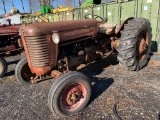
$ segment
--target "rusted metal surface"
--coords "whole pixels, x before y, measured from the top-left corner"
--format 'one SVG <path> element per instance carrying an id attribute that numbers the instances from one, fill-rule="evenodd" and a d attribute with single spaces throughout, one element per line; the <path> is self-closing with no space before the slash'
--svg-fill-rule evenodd
<path id="1" fill-rule="evenodd" d="M 52 34 L 50 34 L 46 36 L 47 38 L 48 51 L 49 57 L 49 65 L 52 66 L 56 66 L 57 62 L 58 52 L 58 44 L 55 44 L 52 40 Z"/>
<path id="2" fill-rule="evenodd" d="M 28 64 L 32 73 L 34 73 L 38 76 L 44 75 L 49 73 L 51 71 L 52 67 L 53 66 L 48 66 L 39 68 L 32 66 L 32 63 L 30 57 L 31 59 L 29 52 L 26 42 L 26 40 L 24 36 L 22 36 L 22 40 L 26 54 L 28 62 Z M 33 45 L 32 47 L 34 47 Z M 38 52 L 39 54 L 39 51 Z"/>
<path id="3" fill-rule="evenodd" d="M 18 46 L 21 48 L 23 48 L 23 44 L 21 38 L 18 38 Z"/>
<path id="4" fill-rule="evenodd" d="M 148 37 L 148 33 L 144 31 L 142 31 L 138 36 L 138 40 L 136 46 L 137 44 L 137 48 L 136 51 L 137 55 L 136 55 L 138 59 L 139 62 L 143 61 L 146 55 L 148 48 L 148 44 L 149 42 Z"/>
<path id="5" fill-rule="evenodd" d="M 71 56 L 69 61 L 68 62 L 69 70 L 73 70 L 77 68 L 75 67 L 77 67 L 81 64 L 85 62 L 85 56 L 81 56 L 77 57 L 75 56 Z"/>
<path id="6" fill-rule="evenodd" d="M 63 58 L 65 59 L 61 59 L 57 61 L 57 64 L 58 70 L 64 73 L 69 71 L 69 63 L 68 58 Z"/>
<path id="7" fill-rule="evenodd" d="M 17 34 L 18 36 L 19 31 L 19 27 L 20 29 L 21 25 L 13 25 L 15 26 L 11 25 L 13 26 L 4 25 L 2 26 L 0 26 L 0 36 L 9 35 L 13 35 Z"/>
<path id="8" fill-rule="evenodd" d="M 36 83 L 40 82 L 50 79 L 54 78 L 51 76 L 38 76 L 37 74 L 37 76 L 33 78 L 33 76 L 30 81 L 32 83 Z"/>
<path id="9" fill-rule="evenodd" d="M 15 49 L 3 52 L 0 52 L 0 55 L 6 55 L 4 54 L 8 55 L 12 53 L 13 52 L 18 51 L 22 51 L 24 49 L 22 48 L 19 48 Z"/>
<path id="10" fill-rule="evenodd" d="M 35 67 L 44 67 L 49 66 L 49 57 L 47 43 L 46 36 L 38 36 L 34 37 L 26 37 L 26 43 L 30 58 L 31 62 L 31 65 Z"/>
<path id="11" fill-rule="evenodd" d="M 96 51 L 99 49 L 95 46 L 89 46 L 91 47 L 86 47 L 85 50 L 86 51 L 85 62 L 88 63 L 98 58 L 99 54 L 96 54 Z"/>
<path id="12" fill-rule="evenodd" d="M 40 23 L 42 24 L 34 23 L 34 24 L 21 27 L 21 35 L 23 35 L 23 42 L 26 53 L 27 53 L 28 63 L 31 69 L 31 71 L 37 75 L 45 75 L 51 71 L 51 68 L 57 66 L 59 70 L 65 72 L 69 71 L 69 68 L 67 64 L 69 64 L 69 62 L 67 62 L 68 58 L 65 62 L 65 64 L 61 64 L 64 62 L 60 60 L 59 59 L 60 63 L 57 63 L 58 51 L 58 45 L 54 44 L 52 40 L 52 34 L 54 31 L 58 31 L 60 35 L 61 41 L 62 42 L 66 41 L 67 40 L 89 36 L 93 36 L 96 34 L 97 30 L 97 21 L 93 20 L 82 20 L 80 21 L 68 21 L 64 22 L 46 23 Z M 77 42 L 76 39 L 75 42 Z M 36 36 L 39 35 L 41 36 Z"/>
<path id="13" fill-rule="evenodd" d="M 32 72 L 33 73 L 34 73 L 39 76 L 44 75 L 46 75 L 51 71 L 52 67 L 50 66 L 43 67 L 39 68 L 31 66 L 30 67 L 30 68 Z"/>
<path id="14" fill-rule="evenodd" d="M 120 38 L 121 34 L 120 35 L 120 31 L 124 29 L 124 24 L 127 24 L 128 22 L 128 20 L 130 20 L 134 18 L 135 17 L 131 17 L 127 19 L 121 24 L 121 25 L 118 29 L 116 33 L 116 37 L 119 38 Z"/>
<path id="15" fill-rule="evenodd" d="M 51 76 L 54 78 L 56 78 L 60 77 L 63 73 L 56 70 L 54 70 L 51 72 Z"/>
<path id="16" fill-rule="evenodd" d="M 12 46 L 8 46 L 1 48 L 0 49 L 0 53 L 8 51 L 8 52 L 16 49 L 16 45 L 10 45 Z"/>
<path id="17" fill-rule="evenodd" d="M 88 27 L 74 30 L 66 31 L 61 33 L 61 38 L 62 38 L 61 42 L 64 42 L 68 40 L 72 40 L 73 39 L 82 37 L 87 36 L 91 36 L 95 35 L 97 31 L 97 27 L 95 26 L 93 27 Z"/>
<path id="18" fill-rule="evenodd" d="M 77 20 L 75 21 L 68 21 L 49 23 L 35 23 L 31 25 L 24 26 L 20 28 L 20 33 L 22 37 L 23 42 L 27 57 L 29 66 L 32 72 L 36 74 L 37 76 L 38 77 L 34 79 L 38 79 L 42 77 L 40 76 L 50 75 L 55 78 L 59 77 L 62 73 L 65 73 L 71 70 L 73 70 L 81 64 L 91 62 L 99 58 L 105 58 L 112 54 L 113 50 L 112 49 L 118 46 L 118 43 L 116 38 L 114 38 L 116 34 L 105 35 L 97 34 L 100 25 L 99 24 L 96 20 Z M 59 36 L 59 40 L 61 41 L 57 43 L 57 44 L 53 42 L 52 35 L 56 32 Z M 110 46 L 113 47 L 111 48 L 106 48 L 106 46 Z M 111 38 L 112 36 L 114 39 L 113 41 Z M 106 49 L 110 49 L 110 53 L 108 50 Z M 111 46 L 111 42 L 112 42 L 112 46 Z"/>
<path id="19" fill-rule="evenodd" d="M 24 43 L 25 45 L 26 43 L 25 48 L 25 49 L 27 53 L 28 57 L 29 65 L 33 73 L 35 73 L 37 75 L 44 75 L 50 72 L 53 65 L 54 67 L 56 64 L 57 59 L 57 55 L 56 54 L 59 52 L 56 50 L 57 48 L 58 47 L 54 46 L 53 42 L 49 38 L 47 42 L 47 38 L 44 34 L 43 36 L 30 37 L 26 37 Z M 55 52 L 57 51 L 57 53 Z"/>
<path id="20" fill-rule="evenodd" d="M 4 23 L 4 25 L 0 25 L 0 54 L 9 54 L 14 51 L 22 50 L 23 48 L 23 47 L 19 34 L 18 36 L 19 32 L 19 28 L 22 26 L 18 24 L 19 25 L 11 25 L 11 22 L 9 25 L 5 25 Z"/>
<path id="21" fill-rule="evenodd" d="M 62 21 L 58 22 L 44 23 L 36 23 L 29 25 L 26 26 L 21 28 L 25 34 L 23 35 L 26 36 L 37 36 L 47 34 L 51 34 L 54 32 L 52 31 L 63 32 L 70 31 L 74 32 L 71 30 L 77 30 L 84 29 L 88 28 L 88 29 L 92 27 L 96 27 L 95 28 L 93 36 L 97 31 L 97 21 L 95 20 L 77 20 L 75 21 Z M 85 30 L 84 34 L 86 32 Z M 76 37 L 76 34 L 75 35 Z M 90 37 L 90 34 L 89 35 Z"/>
<path id="22" fill-rule="evenodd" d="M 67 111 L 71 111 L 70 112 L 74 111 L 82 106 L 84 103 L 88 94 L 86 86 L 84 84 L 76 83 L 74 84 L 68 85 L 64 90 L 62 93 L 60 101 L 61 108 Z"/>
<path id="23" fill-rule="evenodd" d="M 111 39 L 111 44 L 112 50 L 117 48 L 119 45 L 120 44 L 118 38 L 114 37 L 109 38 Z"/>
<path id="24" fill-rule="evenodd" d="M 60 47 L 72 44 L 82 41 L 94 38 L 92 37 L 85 37 L 83 38 L 74 40 L 68 41 L 63 42 L 59 44 Z"/>

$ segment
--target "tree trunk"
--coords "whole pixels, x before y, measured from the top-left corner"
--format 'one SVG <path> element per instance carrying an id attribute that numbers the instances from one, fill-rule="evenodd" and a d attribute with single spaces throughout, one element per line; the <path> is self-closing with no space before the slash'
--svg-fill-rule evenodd
<path id="1" fill-rule="evenodd" d="M 30 13 L 32 13 L 32 9 L 31 0 L 29 0 L 29 1 Z"/>
<path id="2" fill-rule="evenodd" d="M 39 0 L 39 3 L 41 7 L 41 0 Z"/>
<path id="3" fill-rule="evenodd" d="M 79 8 L 81 5 L 81 0 L 79 0 Z"/>
<path id="4" fill-rule="evenodd" d="M 50 0 L 43 0 L 43 4 L 49 6 L 50 6 Z"/>
<path id="5" fill-rule="evenodd" d="M 23 11 L 24 14 L 25 12 L 23 2 L 23 0 L 21 0 L 22 7 Z"/>
<path id="6" fill-rule="evenodd" d="M 2 2 L 5 15 L 6 13 L 5 2 L 6 1 L 2 0 Z"/>
<path id="7" fill-rule="evenodd" d="M 12 7 L 14 7 L 14 5 L 13 0 L 11 0 L 12 4 Z"/>

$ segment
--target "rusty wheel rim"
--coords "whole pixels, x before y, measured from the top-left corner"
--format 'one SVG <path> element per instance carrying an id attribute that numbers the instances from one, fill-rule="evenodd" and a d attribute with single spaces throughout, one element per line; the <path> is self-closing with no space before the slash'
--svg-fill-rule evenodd
<path id="1" fill-rule="evenodd" d="M 75 84 L 71 84 L 66 87 L 63 91 L 62 93 L 60 102 L 61 108 L 67 111 L 71 112 L 75 111 L 81 107 L 84 103 L 86 99 L 87 95 L 87 89 L 85 85 L 80 83 L 73 83 Z"/>
<path id="2" fill-rule="evenodd" d="M 35 76 L 31 71 L 28 65 L 29 64 L 25 64 L 23 68 L 22 69 L 21 74 L 23 79 L 27 82 L 31 82 L 31 77 L 35 77 Z"/>
<path id="3" fill-rule="evenodd" d="M 148 38 L 148 32 L 144 31 L 140 32 L 140 34 L 138 36 L 137 47 L 136 51 L 136 55 L 138 62 L 142 62 L 145 58 L 146 54 L 147 54 L 148 50 L 149 47 L 147 46 L 149 45 Z"/>

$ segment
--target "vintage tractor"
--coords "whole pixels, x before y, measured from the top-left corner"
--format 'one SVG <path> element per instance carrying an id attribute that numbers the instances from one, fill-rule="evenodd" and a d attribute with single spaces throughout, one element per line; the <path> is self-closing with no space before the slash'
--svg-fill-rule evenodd
<path id="1" fill-rule="evenodd" d="M 58 22 L 46 23 L 37 23 L 21 27 L 20 32 L 27 57 L 21 59 L 17 65 L 15 70 L 15 74 L 18 81 L 27 84 L 35 83 L 50 78 L 57 78 L 51 87 L 48 95 L 48 99 L 49 109 L 56 114 L 61 117 L 67 116 L 73 113 L 78 112 L 85 108 L 89 101 L 91 96 L 91 83 L 88 77 L 81 73 L 74 70 L 82 63 L 86 63 L 86 64 L 101 58 L 105 58 L 114 52 L 118 52 L 118 59 L 121 66 L 128 70 L 132 70 L 134 71 L 139 70 L 145 66 L 148 62 L 150 49 L 151 29 L 149 20 L 142 18 L 130 18 L 125 21 L 120 27 L 116 33 L 116 23 L 107 23 L 107 19 L 103 19 L 99 16 L 90 14 L 85 16 L 86 20 L 62 21 Z M 90 15 L 91 17 L 96 19 L 88 19 Z"/>
<path id="2" fill-rule="evenodd" d="M 19 34 L 19 28 L 22 26 L 19 24 L 15 25 L 11 25 L 11 23 L 10 19 L 8 19 L 9 25 L 4 24 L 0 24 L 0 77 L 3 77 L 7 71 L 7 63 L 3 57 L 4 57 L 14 51 L 19 51 L 23 50 L 23 46 L 22 44 L 21 37 L 17 34 Z"/>

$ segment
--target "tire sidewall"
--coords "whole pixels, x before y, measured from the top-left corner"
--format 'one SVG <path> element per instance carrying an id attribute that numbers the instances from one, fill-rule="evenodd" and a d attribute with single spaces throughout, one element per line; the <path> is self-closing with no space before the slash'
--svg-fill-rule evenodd
<path id="1" fill-rule="evenodd" d="M 141 69 L 146 66 L 150 57 L 149 52 L 150 54 L 151 38 L 151 28 L 149 20 L 148 20 L 144 18 L 135 18 L 127 21 L 129 22 L 126 24 L 125 25 L 123 30 L 121 30 L 121 37 L 119 39 L 120 44 L 117 48 L 118 54 L 117 59 L 119 60 L 119 64 L 127 70 L 133 71 L 137 71 Z M 148 37 L 148 49 L 142 61 L 139 61 L 137 57 L 137 49 L 139 49 L 138 42 L 138 38 L 142 31 L 145 31 L 149 34 L 145 35 Z"/>
<path id="2" fill-rule="evenodd" d="M 4 58 L 1 58 L 0 56 L 0 63 L 2 66 L 1 70 L 2 68 L 2 72 L 0 74 L 0 78 L 4 76 L 7 71 L 8 67 L 7 63 Z"/>
<path id="3" fill-rule="evenodd" d="M 28 64 L 27 58 L 25 57 L 23 57 L 18 63 L 16 66 L 15 70 L 15 74 L 16 78 L 20 83 L 25 84 L 31 84 L 31 83 L 24 80 L 21 74 L 23 67 L 27 64 Z"/>

